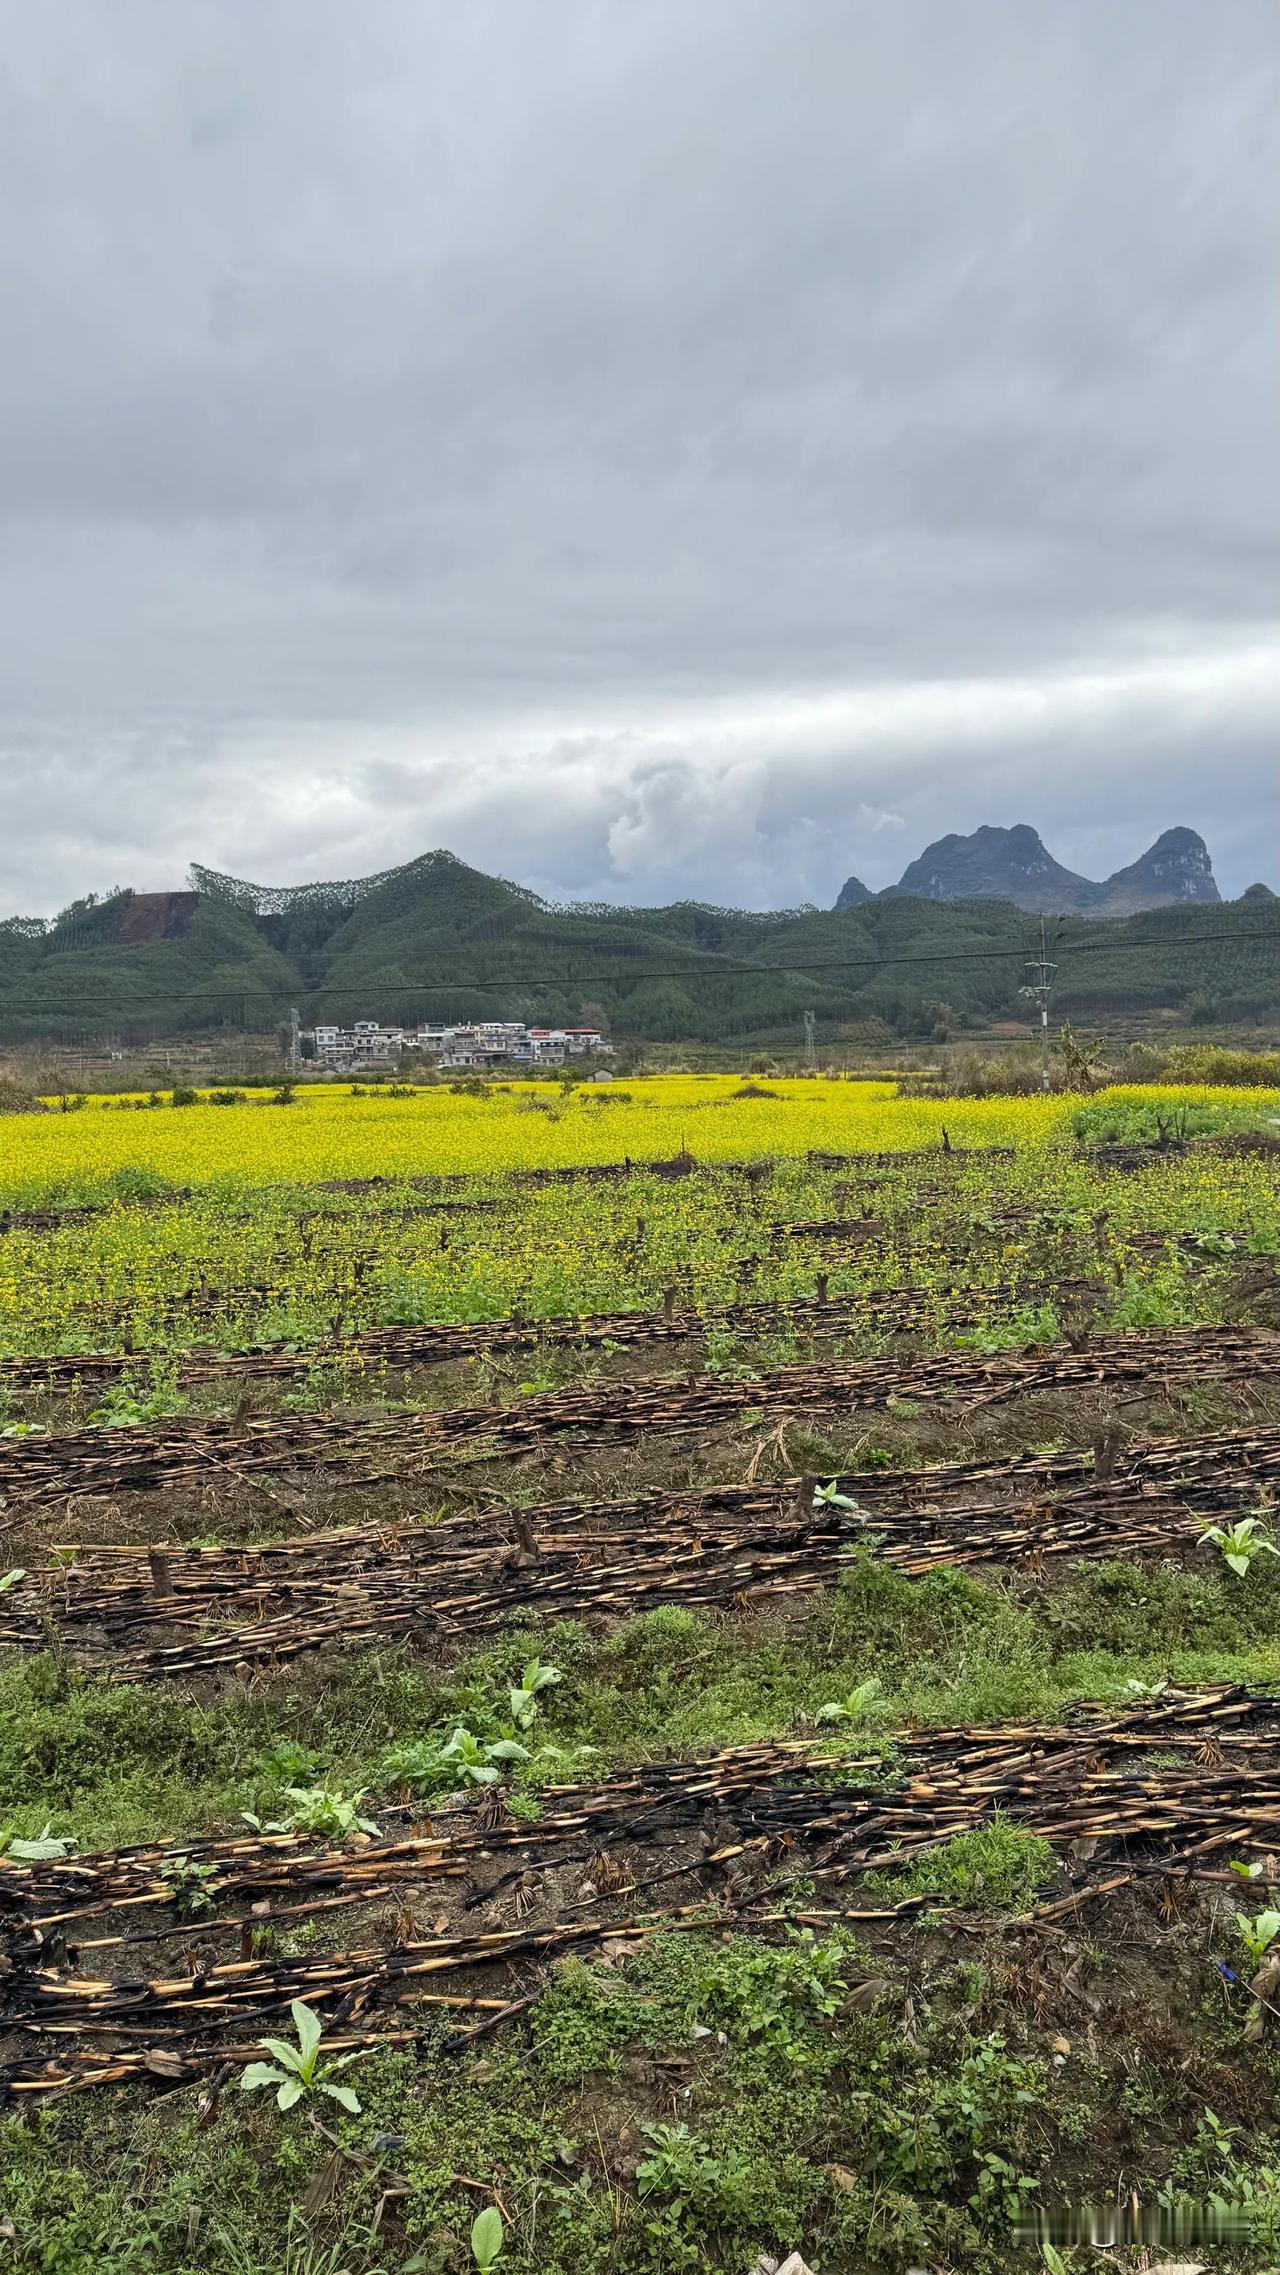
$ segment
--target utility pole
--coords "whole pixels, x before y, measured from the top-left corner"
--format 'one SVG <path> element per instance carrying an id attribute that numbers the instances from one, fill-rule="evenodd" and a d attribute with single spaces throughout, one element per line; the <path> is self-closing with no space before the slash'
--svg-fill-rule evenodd
<path id="1" fill-rule="evenodd" d="M 815 1014 L 812 1010 L 806 1010 L 803 1014 L 805 1063 L 808 1068 L 813 1069 L 816 1065 Z"/>
<path id="2" fill-rule="evenodd" d="M 299 1012 L 297 1006 L 292 1006 L 290 1012 L 290 1037 L 288 1051 L 287 1071 L 291 1074 L 298 1072 L 301 1063 L 300 1052 L 300 1027 Z"/>
<path id="3" fill-rule="evenodd" d="M 1050 1087 L 1049 1054 L 1049 1005 L 1052 983 L 1058 965 L 1048 960 L 1047 949 L 1046 922 L 1043 913 L 1040 918 L 1040 940 L 1039 955 L 1030 957 L 1027 963 L 1028 982 L 1020 988 L 1018 994 L 1039 1004 L 1041 1039 L 1041 1087 L 1046 1093 Z"/>

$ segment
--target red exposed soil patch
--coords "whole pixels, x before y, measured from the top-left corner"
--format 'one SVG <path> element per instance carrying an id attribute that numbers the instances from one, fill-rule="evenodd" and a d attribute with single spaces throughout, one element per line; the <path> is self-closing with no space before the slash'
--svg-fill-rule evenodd
<path id="1" fill-rule="evenodd" d="M 199 897 L 195 892 L 135 894 L 124 912 L 118 937 L 121 944 L 137 944 L 145 941 L 178 939 L 188 935 Z"/>

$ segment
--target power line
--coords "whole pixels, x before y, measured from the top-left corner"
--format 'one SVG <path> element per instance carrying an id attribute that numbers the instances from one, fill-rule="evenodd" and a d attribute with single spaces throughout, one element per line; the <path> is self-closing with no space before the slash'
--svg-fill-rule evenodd
<path id="1" fill-rule="evenodd" d="M 428 992 L 452 993 L 464 989 L 506 993 L 513 990 L 571 988 L 622 983 L 629 985 L 668 979 L 807 975 L 863 969 L 878 973 L 915 965 L 947 970 L 961 964 L 1008 959 L 1026 962 L 1024 944 L 982 949 L 818 960 L 793 960 L 783 964 L 701 962 L 697 965 L 654 970 L 632 969 L 623 958 L 607 969 L 585 974 L 530 975 L 518 972 L 487 979 L 462 975 L 438 980 L 406 979 L 392 985 L 366 986 L 358 981 L 303 989 L 308 1000 L 334 996 L 369 1000 Z M 1145 940 L 1063 942 L 1062 953 L 1066 956 L 1216 944 L 1228 941 L 1280 944 L 1280 928 L 1159 935 Z M 163 991 L 165 1002 L 284 1001 L 297 985 L 292 977 L 275 989 L 231 986 L 221 990 Z"/>

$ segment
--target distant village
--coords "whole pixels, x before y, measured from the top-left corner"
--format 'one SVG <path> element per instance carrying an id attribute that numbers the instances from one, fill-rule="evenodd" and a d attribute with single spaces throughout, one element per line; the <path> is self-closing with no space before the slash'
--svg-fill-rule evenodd
<path id="1" fill-rule="evenodd" d="M 613 1054 L 600 1029 L 589 1027 L 530 1027 L 517 1021 L 487 1021 L 463 1025 L 422 1025 L 412 1029 L 385 1027 L 375 1020 L 358 1020 L 350 1027 L 320 1023 L 299 1033 L 299 1056 L 303 1061 L 341 1072 L 400 1066 L 406 1054 L 416 1054 L 444 1070 L 483 1070 L 487 1068 L 561 1066 L 570 1060 L 591 1059 L 597 1073 L 608 1073 L 600 1062 Z"/>

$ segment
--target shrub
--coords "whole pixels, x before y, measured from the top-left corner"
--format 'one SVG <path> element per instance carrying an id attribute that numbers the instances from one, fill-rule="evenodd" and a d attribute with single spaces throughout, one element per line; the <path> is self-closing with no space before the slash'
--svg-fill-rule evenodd
<path id="1" fill-rule="evenodd" d="M 903 1077 L 899 1083 L 900 1096 L 980 1097 L 1039 1094 L 1043 1086 L 1039 1057 L 1026 1046 L 986 1057 L 974 1050 L 958 1051 L 941 1070 Z M 1064 1087 L 1060 1070 L 1051 1074 L 1052 1088 Z"/>
<path id="2" fill-rule="evenodd" d="M 23 1085 L 9 1077 L 0 1077 L 0 1114 L 41 1113 L 50 1111 L 43 1101 Z"/>

